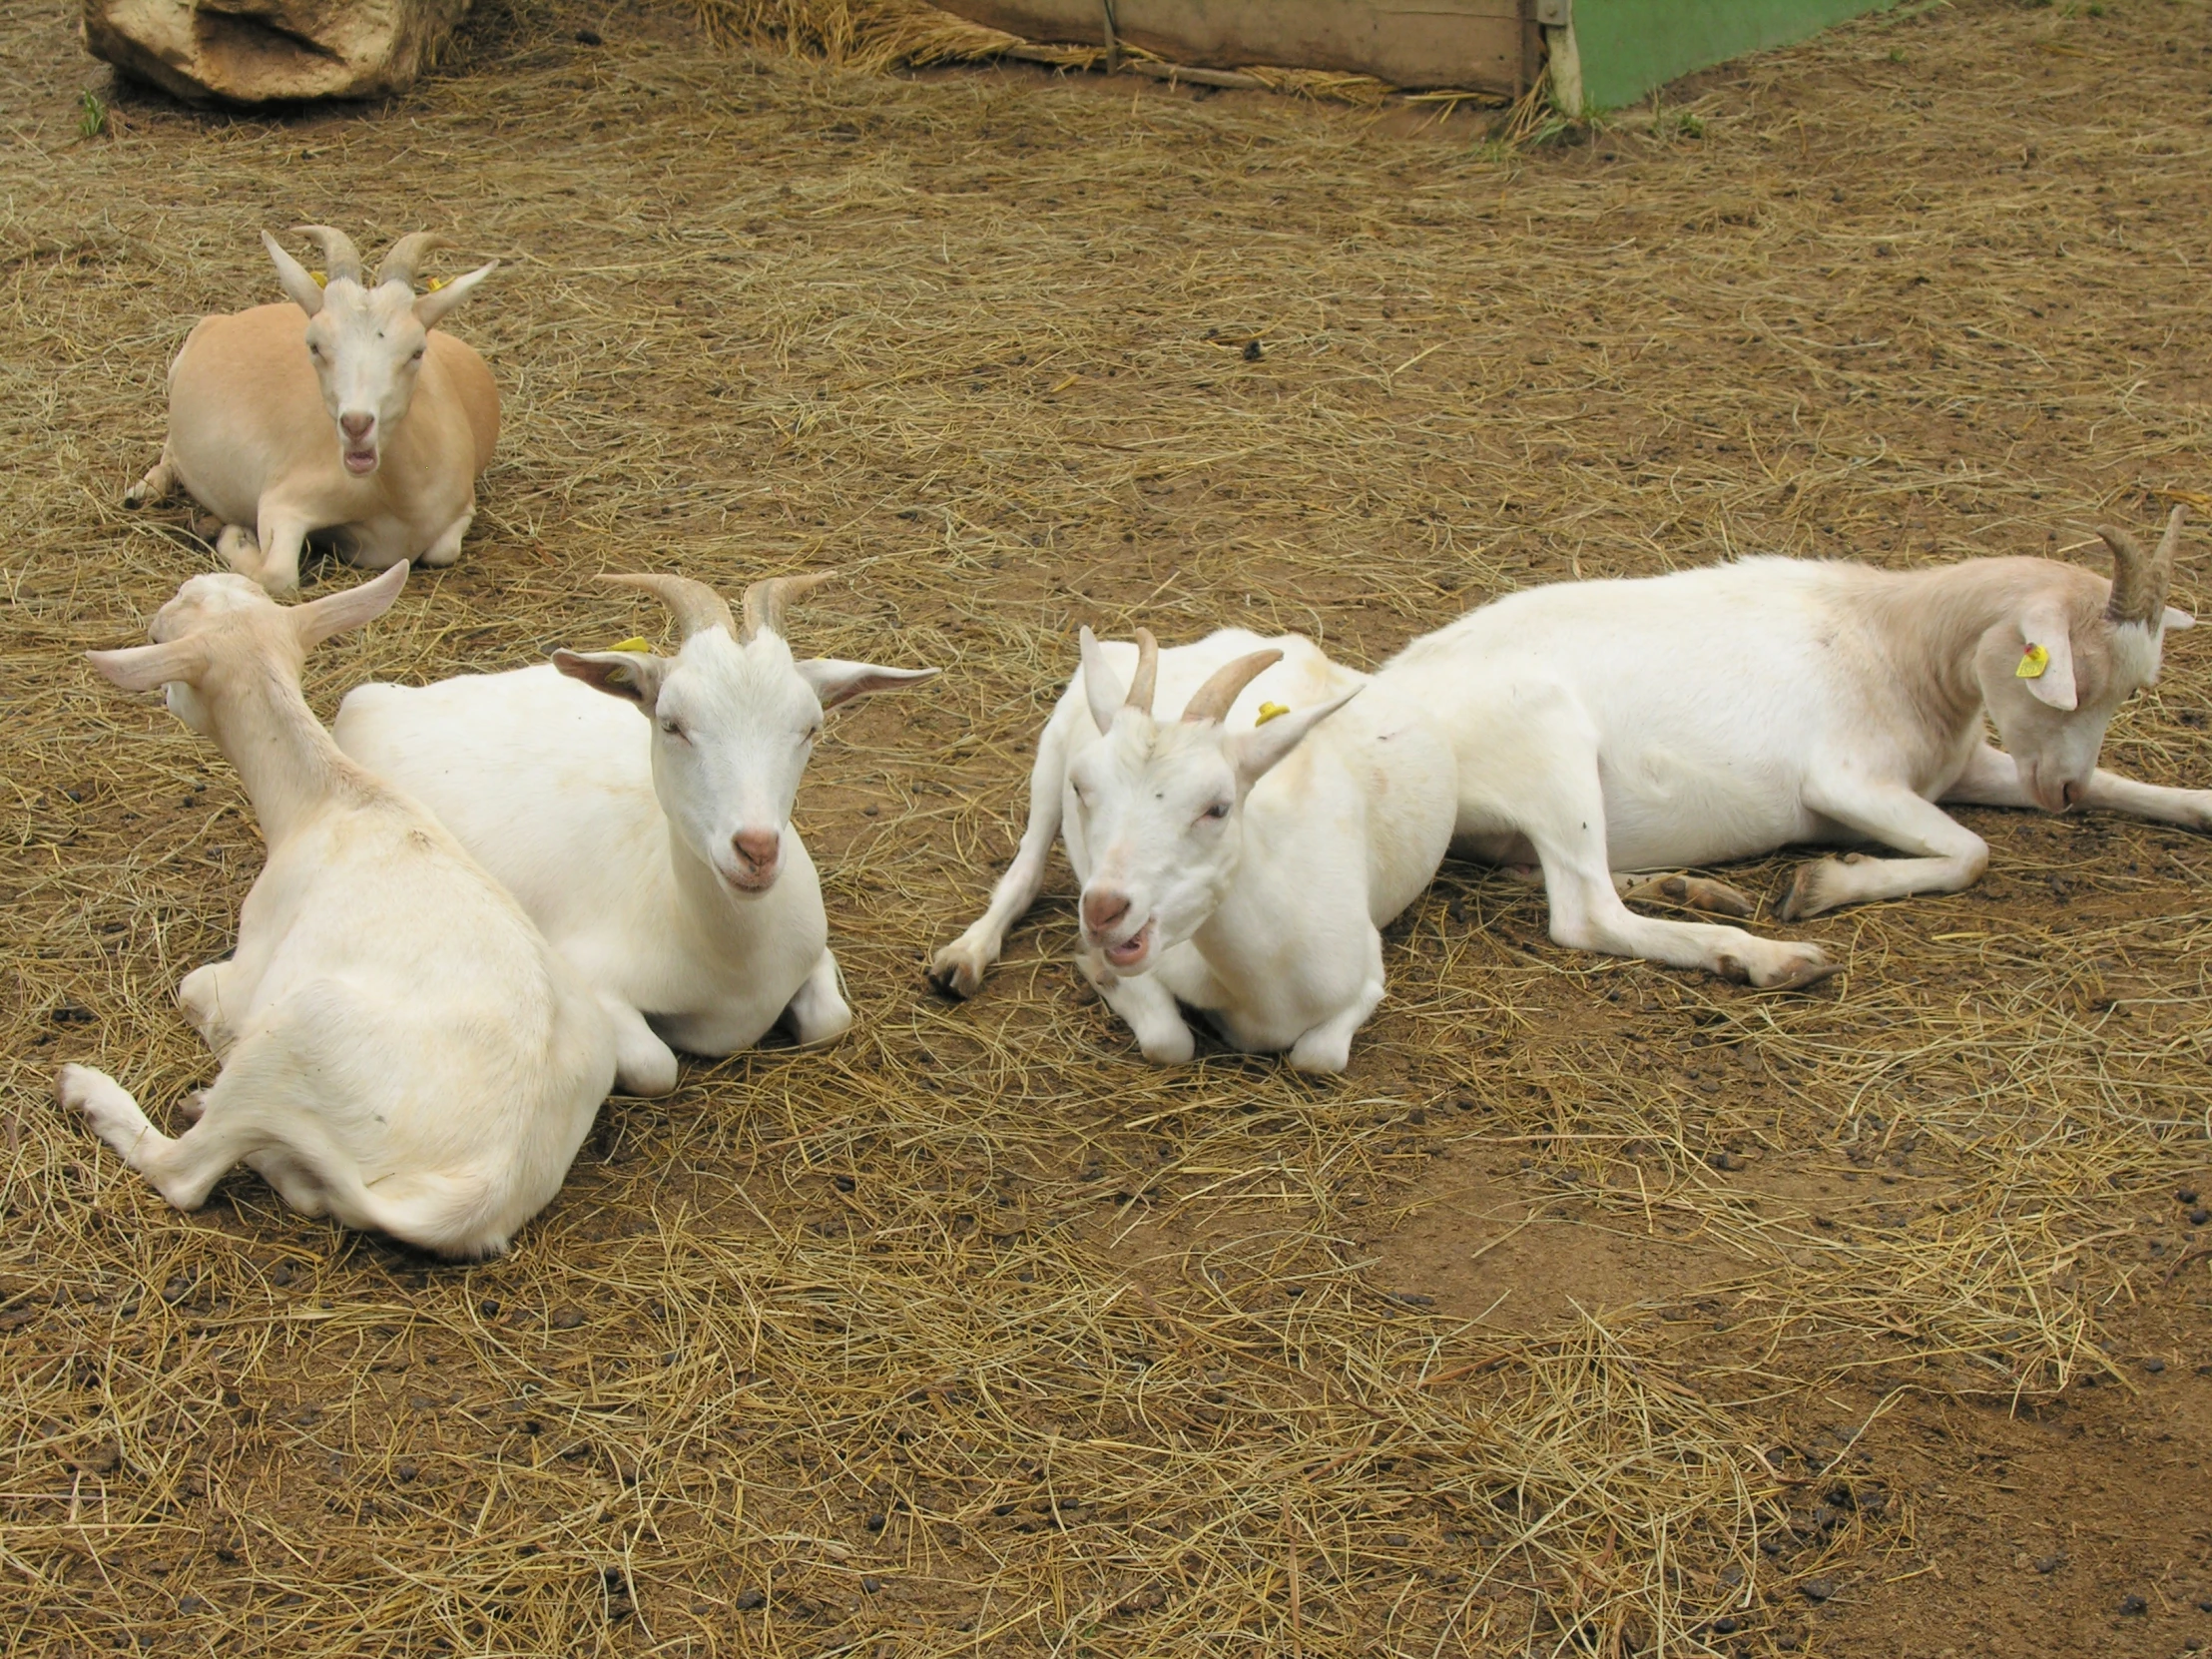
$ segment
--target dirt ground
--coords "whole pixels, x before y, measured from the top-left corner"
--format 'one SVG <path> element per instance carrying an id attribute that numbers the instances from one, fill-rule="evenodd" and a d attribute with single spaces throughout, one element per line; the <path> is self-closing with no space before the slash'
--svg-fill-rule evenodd
<path id="1" fill-rule="evenodd" d="M 2212 17 L 2201 0 L 1922 6 L 1695 78 L 1646 107 L 1507 151 L 1480 110 L 1443 117 L 990 68 L 878 79 L 708 44 L 676 9 L 483 5 L 439 75 L 389 107 L 257 118 L 183 113 L 82 58 L 68 7 L 0 0 L 0 405 L 9 1000 L 0 1150 L 0 1639 L 11 1653 L 1512 1654 L 2176 1655 L 2212 1644 L 2212 1110 L 2206 841 L 2112 819 L 1964 813 L 1994 856 L 1972 891 L 1843 912 L 1799 927 L 1850 963 L 1818 993 L 1776 996 L 1552 946 L 1540 891 L 1459 863 L 1388 934 L 1391 993 L 1337 1081 L 1230 1054 L 1156 1073 L 1068 966 L 1073 890 L 1063 865 L 978 999 L 949 1004 L 920 977 L 1010 855 L 1031 737 L 1086 623 L 1183 639 L 1229 622 L 1307 632 L 1358 664 L 1510 588 L 1776 551 L 1902 564 L 2022 550 L 2079 558 L 2079 520 L 2144 526 L 2207 479 Z M 319 711 L 355 682 L 502 668 L 661 626 L 592 573 L 675 568 L 722 585 L 819 565 L 847 574 L 794 625 L 802 649 L 945 668 L 930 691 L 837 714 L 800 802 L 859 1023 L 835 1048 L 692 1063 L 670 1100 L 613 1100 L 560 1197 L 500 1262 L 452 1267 L 299 1219 L 242 1173 L 195 1216 L 172 1213 L 51 1102 L 58 1063 L 105 1065 L 163 1117 L 212 1067 L 173 1006 L 177 978 L 228 948 L 260 843 L 230 768 L 161 712 L 97 683 L 77 653 L 136 640 L 161 600 L 214 559 L 179 504 L 131 515 L 119 499 L 161 442 L 163 365 L 195 315 L 275 293 L 255 233 L 312 220 L 382 241 L 427 225 L 504 269 L 455 322 L 499 375 L 507 426 L 463 560 L 309 665 Z M 2212 643 L 2173 635 L 2163 680 L 2114 722 L 2106 764 L 2165 784 L 2207 781 Z M 2204 603 L 2202 528 L 2185 542 L 2174 602 Z M 1762 893 L 1788 877 L 1788 854 L 1725 874 Z"/>

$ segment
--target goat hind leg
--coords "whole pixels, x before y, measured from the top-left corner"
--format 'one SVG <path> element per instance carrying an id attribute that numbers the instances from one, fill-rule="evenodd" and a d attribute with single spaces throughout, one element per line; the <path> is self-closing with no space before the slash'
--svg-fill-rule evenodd
<path id="1" fill-rule="evenodd" d="M 1662 874 L 1614 873 L 1614 885 L 1624 900 L 1671 904 L 1699 911 L 1748 918 L 1756 913 L 1756 899 L 1728 883 L 1680 872 Z"/>
<path id="2" fill-rule="evenodd" d="M 475 508 L 472 504 L 434 540 L 415 560 L 417 564 L 429 567 L 442 567 L 454 563 L 460 555 L 464 538 L 472 522 Z"/>
<path id="3" fill-rule="evenodd" d="M 190 1211 L 199 1209 L 216 1183 L 264 1141 L 230 1114 L 207 1115 L 210 1102 L 203 1101 L 197 1123 L 182 1136 L 172 1138 L 155 1129 L 133 1096 L 106 1073 L 89 1067 L 68 1064 L 57 1076 L 56 1097 L 65 1108 L 81 1113 L 92 1130 L 178 1210 Z"/>
<path id="4" fill-rule="evenodd" d="M 1563 945 L 1699 968 L 1766 988 L 1795 988 L 1817 983 L 1840 969 L 1819 946 L 1806 942 L 1762 939 L 1740 928 L 1643 916 L 1626 908 L 1608 864 L 1603 796 L 1594 747 L 1564 737 L 1551 748 L 1552 760 L 1533 800 L 1524 804 L 1521 828 L 1535 846 L 1544 868 L 1552 939 Z"/>

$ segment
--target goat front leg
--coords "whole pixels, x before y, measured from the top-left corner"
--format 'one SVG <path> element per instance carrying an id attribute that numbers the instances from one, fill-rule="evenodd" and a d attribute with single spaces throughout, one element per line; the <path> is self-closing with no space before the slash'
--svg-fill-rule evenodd
<path id="1" fill-rule="evenodd" d="M 1291 1047 L 1288 1057 L 1290 1065 L 1299 1071 L 1320 1074 L 1342 1073 L 1348 1066 L 1354 1037 L 1376 1010 L 1385 993 L 1381 934 L 1371 927 L 1367 941 L 1366 974 L 1358 997 L 1342 1011 L 1303 1033 Z"/>
<path id="2" fill-rule="evenodd" d="M 1544 870 L 1552 939 L 1562 945 L 1698 968 L 1764 988 L 1798 988 L 1816 983 L 1841 970 L 1817 944 L 1764 939 L 1736 927 L 1653 918 L 1630 911 L 1622 900 L 1608 864 L 1603 795 L 1594 743 L 1563 732 L 1546 747 L 1546 772 L 1532 781 L 1536 794 L 1518 804 L 1519 827 L 1535 848 Z"/>
<path id="3" fill-rule="evenodd" d="M 618 997 L 602 994 L 597 999 L 609 1018 L 615 1039 L 617 1064 L 617 1087 L 625 1094 L 646 1098 L 662 1097 L 674 1091 L 678 1080 L 678 1061 L 672 1048 L 653 1030 L 641 1011 Z"/>
<path id="4" fill-rule="evenodd" d="M 999 958 L 1007 928 L 1031 907 L 1042 885 L 1051 848 L 1060 827 L 1061 793 L 1064 785 L 1067 738 L 1054 722 L 1048 722 L 1039 740 L 1037 760 L 1031 776 L 1029 815 L 1017 855 L 993 888 L 986 912 L 951 943 L 939 949 L 932 958 L 928 976 L 939 989 L 964 998 L 974 995 L 990 965 Z"/>
<path id="5" fill-rule="evenodd" d="M 852 1011 L 842 996 L 839 970 L 832 952 L 826 947 L 817 963 L 785 1009 L 784 1018 L 799 1047 L 813 1047 L 830 1042 L 843 1035 L 853 1023 Z"/>
<path id="6" fill-rule="evenodd" d="M 1856 780 L 1835 781 L 1815 777 L 1806 790 L 1806 803 L 1817 813 L 1871 839 L 1914 856 L 1902 858 L 1826 857 L 1798 866 L 1776 910 L 1783 919 L 1799 919 L 1850 903 L 1905 896 L 1913 893 L 1957 891 L 1974 883 L 1986 869 L 1987 843 L 1932 803 L 1903 786 L 1870 784 Z"/>
<path id="7" fill-rule="evenodd" d="M 296 597 L 299 583 L 299 563 L 310 527 L 306 519 L 290 509 L 276 508 L 265 504 L 261 512 L 257 535 L 260 553 L 259 570 L 250 572 L 272 597 L 288 600 Z"/>
<path id="8" fill-rule="evenodd" d="M 196 1124 L 182 1136 L 173 1138 L 155 1129 L 133 1096 L 107 1074 L 89 1066 L 64 1065 L 57 1076 L 56 1096 L 63 1108 L 80 1113 L 94 1132 L 178 1210 L 199 1210 L 217 1181 L 266 1141 L 225 1113 L 208 1114 L 209 1101 L 202 1100 Z"/>
<path id="9" fill-rule="evenodd" d="M 1168 1065 L 1189 1062 L 1195 1053 L 1195 1040 L 1181 1013 L 1174 996 L 1155 972 L 1126 977 L 1116 975 L 1097 952 L 1082 951 L 1077 958 L 1081 971 L 1113 1011 L 1135 1034 L 1142 1054 L 1150 1063 Z"/>
<path id="10" fill-rule="evenodd" d="M 2101 769 L 2095 771 L 2076 805 L 2200 831 L 2212 830 L 2212 792 L 2150 785 Z M 2031 809 L 2039 805 L 2023 786 L 2014 758 L 1984 743 L 1973 755 L 1959 778 L 1942 796 L 1945 803 Z"/>
<path id="11" fill-rule="evenodd" d="M 170 444 L 165 441 L 160 457 L 155 465 L 125 491 L 124 506 L 134 509 L 167 499 L 176 487 L 176 471 Z"/>
<path id="12" fill-rule="evenodd" d="M 472 523 L 475 507 L 472 501 L 467 509 L 454 521 L 445 528 L 429 546 L 420 553 L 415 562 L 421 566 L 442 567 L 454 563 L 460 554 L 464 537 Z"/>

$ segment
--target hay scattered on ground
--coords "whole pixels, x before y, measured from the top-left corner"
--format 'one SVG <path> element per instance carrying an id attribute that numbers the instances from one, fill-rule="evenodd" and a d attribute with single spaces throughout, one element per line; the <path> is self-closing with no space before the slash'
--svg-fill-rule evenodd
<path id="1" fill-rule="evenodd" d="M 1912 1549 L 1913 1528 L 1844 1425 L 1798 1431 L 1838 1377 L 1949 1398 L 2029 1398 L 2105 1362 L 2095 1342 L 2166 1271 L 2160 1185 L 2206 1161 L 2204 840 L 2135 824 L 1974 815 L 1997 852 L 1974 892 L 1850 912 L 1805 926 L 1853 964 L 1832 995 L 1782 998 L 1552 948 L 1528 888 L 1455 866 L 1391 934 L 1391 997 L 1334 1083 L 1231 1055 L 1154 1073 L 1071 973 L 1064 874 L 978 1001 L 948 1006 L 922 988 L 920 961 L 973 913 L 1012 842 L 1026 748 L 1084 622 L 1186 638 L 1228 622 L 1307 631 L 1360 664 L 1466 606 L 1530 581 L 1649 572 L 1759 549 L 1915 561 L 2049 548 L 2067 519 L 2146 520 L 2151 490 L 2204 488 L 2202 56 L 2150 13 L 2100 22 L 1985 3 L 1841 32 L 1554 149 L 1506 155 L 1477 127 L 986 71 L 922 86 L 702 45 L 673 15 L 487 11 L 439 77 L 387 112 L 194 117 L 107 87 L 48 6 L 0 6 L 11 149 L 0 163 L 0 432 L 9 523 L 0 641 L 13 674 L 5 1151 L 0 1168 L 0 1612 L 12 1652 L 161 1651 L 1332 1653 L 1769 1651 L 1819 1633 L 1790 1585 Z M 502 1263 L 451 1269 L 301 1221 L 244 1175 L 180 1218 L 49 1103 L 59 1060 L 104 1064 L 164 1114 L 211 1066 L 173 1009 L 176 979 L 227 948 L 259 846 L 230 771 L 159 711 L 96 684 L 75 653 L 124 640 L 208 553 L 174 510 L 131 516 L 117 502 L 160 442 L 160 368 L 195 314 L 271 294 L 256 229 L 335 220 L 371 243 L 428 224 L 509 263 L 461 324 L 501 375 L 508 426 L 464 560 L 311 665 L 317 707 L 365 676 L 420 679 L 656 629 L 659 619 L 588 581 L 600 569 L 678 568 L 724 585 L 816 565 L 849 575 L 797 624 L 803 646 L 947 668 L 929 692 L 839 715 L 801 805 L 861 1023 L 834 1049 L 695 1065 L 670 1101 L 613 1103 L 560 1199 Z M 1588 1226 L 1712 1240 L 1742 1266 L 1694 1308 L 1631 1298 L 1544 1333 L 1470 1325 L 1365 1264 L 1439 1168 L 1479 1168 Z M 2205 651 L 2180 636 L 2163 682 L 2114 723 L 2111 764 L 2165 783 L 2204 780 Z M 1119 1240 L 1138 1222 L 1185 1242 L 1136 1275 Z M 114 100 L 109 138 L 75 139 L 82 88 Z"/>

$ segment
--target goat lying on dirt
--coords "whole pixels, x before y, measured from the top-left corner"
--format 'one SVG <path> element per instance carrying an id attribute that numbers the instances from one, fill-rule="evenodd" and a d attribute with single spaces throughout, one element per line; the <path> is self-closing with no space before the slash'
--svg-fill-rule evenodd
<path id="1" fill-rule="evenodd" d="M 1293 1066 L 1318 1073 L 1344 1070 L 1354 1035 L 1385 994 L 1380 930 L 1428 884 L 1444 852 L 1452 825 L 1451 753 L 1418 709 L 1292 634 L 1269 641 L 1236 629 L 1164 653 L 1141 631 L 1137 646 L 1102 646 L 1083 629 L 1081 668 L 1043 729 L 1031 778 L 1029 818 L 1017 858 L 995 887 L 986 914 L 933 958 L 932 976 L 943 989 L 971 996 L 999 953 L 1006 928 L 1034 901 L 1055 835 L 1064 831 L 1070 861 L 1082 883 L 1080 967 L 1156 1064 L 1189 1060 L 1195 1045 L 1177 1002 L 1208 1012 L 1231 1045 L 1252 1052 L 1288 1050 Z M 1179 722 L 1153 717 L 1156 690 L 1184 707 Z"/>
<path id="2" fill-rule="evenodd" d="M 125 496 L 128 506 L 166 498 L 178 484 L 222 524 L 217 546 L 232 566 L 280 598 L 296 591 L 301 548 L 311 534 L 328 540 L 351 563 L 374 570 L 407 560 L 438 567 L 456 560 L 475 509 L 474 482 L 491 458 L 499 428 L 499 400 L 489 370 L 474 348 L 435 328 L 496 267 L 496 261 L 419 296 L 413 289 L 415 263 L 443 240 L 424 232 L 403 237 L 386 255 L 372 283 L 362 281 L 360 255 L 342 233 L 320 226 L 302 228 L 322 243 L 328 268 L 323 286 L 265 232 L 263 238 L 289 300 L 200 319 L 169 367 L 169 430 L 160 460 Z"/>
<path id="3" fill-rule="evenodd" d="M 236 955 L 194 970 L 179 987 L 185 1012 L 223 1064 L 218 1080 L 186 1108 L 195 1124 L 174 1140 L 154 1129 L 134 1098 L 105 1073 L 75 1064 L 60 1071 L 58 1097 L 178 1209 L 196 1209 L 237 1162 L 252 1164 L 292 1207 L 458 1259 L 496 1255 L 557 1190 L 614 1077 L 614 1041 L 601 1008 L 510 897 L 419 805 L 342 756 L 299 695 L 299 669 L 313 644 L 382 614 L 405 582 L 405 565 L 349 591 L 286 611 L 237 574 L 196 576 L 155 617 L 150 646 L 89 654 L 101 674 L 128 691 L 166 686 L 170 708 L 195 732 L 214 740 L 241 773 L 268 845 L 267 864 L 243 904 Z"/>
<path id="4" fill-rule="evenodd" d="M 1914 573 L 1769 557 L 1649 579 L 1559 584 L 1508 596 L 1412 643 L 1376 676 L 1445 729 L 1455 750 L 1458 799 L 1454 851 L 1480 860 L 1541 863 L 1558 943 L 1706 969 L 1764 986 L 1807 984 L 1837 969 L 1816 945 L 1761 939 L 1739 928 L 1638 916 L 1621 903 L 1614 872 L 1675 868 L 1763 854 L 1790 843 L 1879 842 L 1910 855 L 1899 859 L 1825 857 L 1799 866 L 1776 912 L 1791 920 L 1859 901 L 1964 888 L 1984 871 L 1988 847 L 1936 803 L 2042 808 L 2100 807 L 2197 830 L 2212 827 L 2212 793 L 2147 786 L 2095 768 L 2106 726 L 2119 704 L 2157 678 L 2164 632 L 2194 621 L 2164 604 L 2183 515 L 2176 507 L 2153 555 L 2120 529 L 2098 529 L 2114 560 L 2113 580 L 2045 558 L 1988 558 Z M 1748 916 L 1751 901 L 1714 882 L 1698 882 L 1687 896 L 1714 898 Z M 1983 719 L 1993 722 L 2004 749 L 1986 742 Z"/>
<path id="5" fill-rule="evenodd" d="M 785 637 L 784 608 L 828 575 L 764 580 L 747 589 L 742 626 L 713 588 L 673 574 L 605 577 L 658 596 L 676 616 L 684 641 L 673 659 L 642 649 L 555 653 L 553 664 L 500 674 L 459 676 L 419 688 L 367 683 L 346 696 L 333 727 L 343 751 L 420 799 L 515 896 L 597 993 L 616 1029 L 621 1087 L 634 1095 L 667 1094 L 677 1083 L 676 1049 L 719 1056 L 752 1046 L 781 1018 L 803 1046 L 832 1040 L 849 1026 L 815 866 L 789 818 L 827 710 L 867 693 L 911 685 L 936 673 L 828 659 L 795 660 Z"/>

